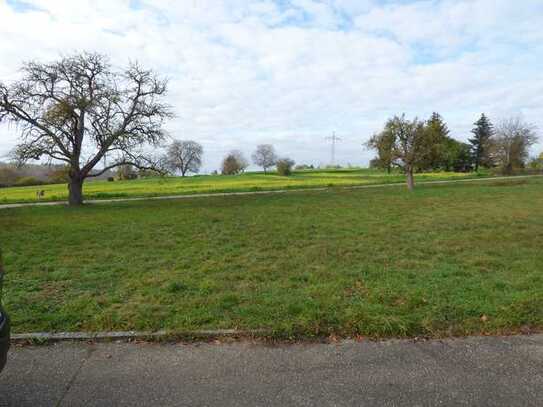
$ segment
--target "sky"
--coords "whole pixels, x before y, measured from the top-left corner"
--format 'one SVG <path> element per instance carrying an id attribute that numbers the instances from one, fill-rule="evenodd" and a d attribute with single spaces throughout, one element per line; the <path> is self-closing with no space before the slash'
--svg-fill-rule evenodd
<path id="1" fill-rule="evenodd" d="M 475 122 L 483 111 L 495 122 L 511 116 L 519 116 L 543 129 L 543 1 L 535 0 L 186 0 L 0 0 L 0 81 L 7 82 L 17 79 L 21 63 L 32 60 L 50 62 L 62 56 L 85 50 L 108 54 L 113 66 L 121 68 L 134 60 L 170 79 L 168 100 L 177 116 L 165 126 L 172 138 L 196 140 L 204 146 L 204 173 L 218 168 L 225 153 L 237 148 L 249 157 L 259 143 L 273 144 L 280 155 L 292 158 L 298 163 L 325 165 L 331 163 L 330 143 L 325 139 L 334 132 L 341 139 L 336 146 L 336 162 L 342 165 L 367 165 L 374 154 L 361 145 L 393 115 L 404 113 L 409 117 L 427 118 L 434 110 L 442 114 L 455 138 L 466 141 Z M 17 129 L 0 123 L 0 157 L 8 153 L 17 141 Z M 534 154 L 543 150 L 542 142 L 532 148 Z"/>

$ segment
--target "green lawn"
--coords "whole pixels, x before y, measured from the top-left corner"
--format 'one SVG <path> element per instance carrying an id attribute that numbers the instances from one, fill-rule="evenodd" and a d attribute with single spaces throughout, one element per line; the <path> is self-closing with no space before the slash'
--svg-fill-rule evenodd
<path id="1" fill-rule="evenodd" d="M 36 207 L 0 210 L 0 235 L 7 269 L 4 302 L 13 319 L 14 332 L 147 329 L 188 330 L 218 328 L 271 328 L 278 336 L 345 335 L 366 335 L 376 337 L 433 336 L 512 332 L 524 327 L 543 328 L 543 179 L 532 179 L 421 187 L 411 194 L 401 188 L 325 191 L 263 196 L 236 196 L 177 201 L 144 201 L 82 207 Z"/>
<path id="2" fill-rule="evenodd" d="M 291 177 L 283 177 L 275 174 L 249 173 L 237 176 L 209 176 L 153 178 L 125 181 L 108 182 L 104 181 L 87 181 L 84 185 L 84 192 L 86 199 L 105 199 L 114 198 L 193 194 L 201 193 L 267 190 L 272 190 L 288 188 L 302 188 L 359 185 L 404 182 L 404 176 L 398 172 L 391 174 L 376 170 L 364 169 L 347 169 L 343 170 L 320 170 L 295 172 Z M 0 203 L 29 202 L 36 201 L 36 191 L 45 190 L 44 200 L 49 201 L 67 200 L 67 186 L 63 184 L 24 187 L 0 188 Z M 452 173 L 441 172 L 441 173 L 417 174 L 417 181 L 471 178 L 481 175 L 472 174 Z"/>

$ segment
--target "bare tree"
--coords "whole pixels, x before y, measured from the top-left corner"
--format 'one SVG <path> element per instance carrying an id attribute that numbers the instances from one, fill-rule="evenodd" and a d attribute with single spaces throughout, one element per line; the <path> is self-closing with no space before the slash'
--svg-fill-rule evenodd
<path id="1" fill-rule="evenodd" d="M 188 140 L 181 141 L 175 140 L 168 148 L 166 161 L 167 159 L 168 167 L 174 172 L 179 171 L 183 177 L 189 172 L 198 173 L 202 165 L 203 149 L 202 145 L 194 141 Z"/>
<path id="2" fill-rule="evenodd" d="M 267 169 L 274 166 L 278 159 L 277 155 L 273 146 L 269 144 L 262 144 L 258 145 L 256 151 L 253 153 L 252 158 L 254 164 L 263 168 L 265 174 L 267 173 Z"/>
<path id="3" fill-rule="evenodd" d="M 521 119 L 517 117 L 504 120 L 498 125 L 493 141 L 494 157 L 504 173 L 510 174 L 517 169 L 524 168 L 529 158 L 530 147 L 536 143 L 538 139 L 535 126 L 525 122 Z"/>
<path id="4" fill-rule="evenodd" d="M 21 131 L 21 139 L 13 153 L 20 163 L 45 158 L 52 161 L 61 161 L 69 165 L 69 205 L 80 205 L 83 201 L 82 187 L 85 178 L 98 176 L 119 165 L 131 165 L 138 168 L 157 169 L 158 163 L 154 158 L 144 152 L 144 146 L 158 146 L 165 138 L 163 123 L 171 114 L 170 108 L 162 102 L 166 92 L 167 82 L 133 62 L 122 72 L 114 71 L 105 55 L 90 53 L 83 53 L 63 58 L 53 63 L 30 62 L 23 65 L 21 79 L 9 85 L 0 83 L 0 121 L 7 120 L 16 124 Z M 98 170 L 94 169 L 107 154 L 108 164 Z"/>
<path id="5" fill-rule="evenodd" d="M 379 140 L 386 144 L 386 150 L 389 151 L 391 163 L 403 169 L 406 176 L 407 188 L 412 191 L 414 187 L 414 173 L 418 167 L 426 158 L 430 147 L 426 143 L 425 123 L 416 118 L 412 121 L 408 120 L 403 116 L 396 116 L 388 120 L 383 131 L 378 135 L 373 137 L 368 144 L 369 147 L 379 149 L 380 145 L 374 141 Z"/>

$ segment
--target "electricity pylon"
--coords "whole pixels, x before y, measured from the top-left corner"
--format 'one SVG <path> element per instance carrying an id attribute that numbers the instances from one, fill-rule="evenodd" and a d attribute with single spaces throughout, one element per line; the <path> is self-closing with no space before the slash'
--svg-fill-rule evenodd
<path id="1" fill-rule="evenodd" d="M 331 141 L 331 165 L 334 166 L 335 166 L 335 146 L 337 141 L 341 141 L 341 138 L 337 137 L 335 133 L 335 131 L 332 136 L 324 138 L 328 141 Z"/>

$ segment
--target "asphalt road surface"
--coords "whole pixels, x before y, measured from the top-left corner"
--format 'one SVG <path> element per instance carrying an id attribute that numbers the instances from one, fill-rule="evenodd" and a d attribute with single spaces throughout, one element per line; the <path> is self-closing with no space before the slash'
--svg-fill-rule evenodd
<path id="1" fill-rule="evenodd" d="M 543 406 L 543 335 L 497 338 L 489 337 L 417 342 L 413 341 L 359 342 L 350 341 L 328 344 L 270 345 L 249 342 L 200 344 L 66 343 L 44 346 L 13 347 L 5 370 L 0 376 L 0 406 L 316 406 Z"/>

